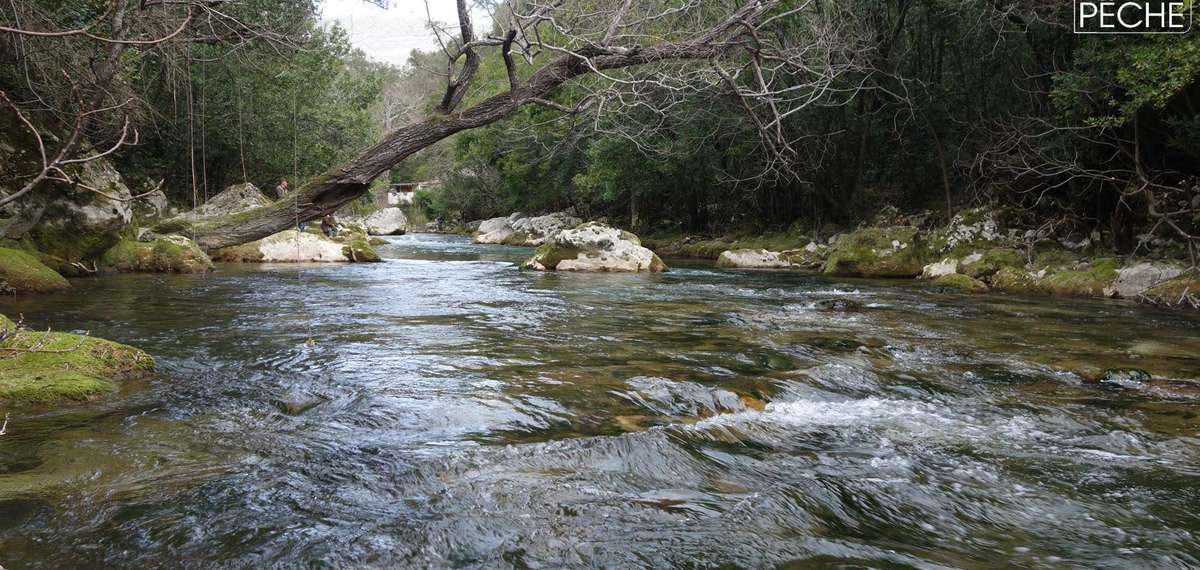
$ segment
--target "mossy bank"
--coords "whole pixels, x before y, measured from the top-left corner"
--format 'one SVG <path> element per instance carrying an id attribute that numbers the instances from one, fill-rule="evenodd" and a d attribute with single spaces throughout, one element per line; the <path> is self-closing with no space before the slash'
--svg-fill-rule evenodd
<path id="1" fill-rule="evenodd" d="M 149 375 L 154 369 L 154 359 L 145 352 L 130 346 L 98 338 L 67 333 L 24 330 L 4 315 L 0 315 L 0 401 L 11 404 L 32 403 L 46 404 L 93 399 L 116 389 L 118 381 Z"/>

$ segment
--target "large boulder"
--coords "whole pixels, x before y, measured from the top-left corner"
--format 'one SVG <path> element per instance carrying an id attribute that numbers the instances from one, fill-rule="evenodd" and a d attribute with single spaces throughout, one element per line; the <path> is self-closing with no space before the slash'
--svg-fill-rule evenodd
<path id="1" fill-rule="evenodd" d="M 373 235 L 399 235 L 406 232 L 408 221 L 403 211 L 397 207 L 390 207 L 381 209 L 365 217 L 362 221 L 362 225 L 368 234 Z"/>
<path id="2" fill-rule="evenodd" d="M 300 232 L 296 230 L 286 230 L 263 239 L 245 244 L 218 249 L 208 252 L 213 261 L 257 263 L 258 262 L 356 262 L 379 261 L 379 257 L 367 242 L 366 237 L 361 234 L 352 234 L 342 237 L 340 241 L 326 237 L 318 232 Z"/>
<path id="3" fill-rule="evenodd" d="M 561 231 L 579 226 L 583 221 L 565 212 L 556 212 L 547 215 L 532 217 L 520 218 L 512 221 L 509 225 L 514 232 L 502 242 L 511 245 L 538 246 L 544 243 L 548 238 Z"/>
<path id="4" fill-rule="evenodd" d="M 1160 283 L 1167 281 L 1183 273 L 1183 268 L 1176 265 L 1144 262 L 1118 269 L 1116 278 L 1109 287 L 1104 289 L 1105 296 L 1133 299 Z"/>
<path id="5" fill-rule="evenodd" d="M 506 217 L 501 217 L 493 218 L 481 221 L 478 226 L 473 235 L 472 242 L 480 244 L 500 244 L 511 238 L 515 232 L 512 226 L 513 223 L 526 216 L 522 213 L 517 212 Z"/>
<path id="6" fill-rule="evenodd" d="M 522 265 L 526 268 L 547 271 L 615 272 L 663 272 L 668 268 L 657 255 L 641 245 L 639 238 L 631 233 L 594 222 L 582 225 L 574 229 L 561 231 L 550 238 L 536 250 L 533 256 Z"/>
<path id="7" fill-rule="evenodd" d="M 124 272 L 204 273 L 214 268 L 210 258 L 191 240 L 183 236 L 169 235 L 159 237 L 149 242 L 123 240 L 108 250 L 100 259 L 100 266 L 106 269 Z"/>
<path id="8" fill-rule="evenodd" d="M 58 332 L 28 331 L 19 328 L 7 317 L 0 315 L 0 348 L 4 348 L 5 357 L 0 359 L 0 401 L 49 403 L 65 400 L 85 400 L 113 390 L 115 380 L 148 375 L 154 370 L 154 360 L 146 353 L 136 348 L 98 338 Z"/>
<path id="9" fill-rule="evenodd" d="M 65 290 L 69 288 L 68 281 L 58 273 L 27 252 L 9 248 L 0 248 L 0 293 L 47 293 Z"/>
<path id="10" fill-rule="evenodd" d="M 833 243 L 823 271 L 831 275 L 872 277 L 914 277 L 920 274 L 928 256 L 926 249 L 920 240 L 918 229 L 912 226 L 896 226 L 892 227 L 871 227 L 840 235 Z"/>
<path id="11" fill-rule="evenodd" d="M 732 268 L 779 269 L 793 267 L 793 264 L 783 253 L 760 249 L 735 249 L 722 252 L 715 263 L 719 267 Z"/>
<path id="12" fill-rule="evenodd" d="M 488 244 L 501 244 L 521 246 L 538 246 L 546 242 L 548 238 L 563 230 L 573 228 L 580 224 L 581 220 L 565 212 L 557 212 L 540 216 L 529 217 L 519 212 L 506 217 L 500 217 L 480 221 L 473 233 L 473 243 Z"/>
<path id="13" fill-rule="evenodd" d="M 178 220 L 193 221 L 199 219 L 224 216 L 240 213 L 270 204 L 272 201 L 256 187 L 250 183 L 231 185 L 223 191 L 210 198 L 206 203 L 190 211 L 181 214 L 173 219 Z"/>

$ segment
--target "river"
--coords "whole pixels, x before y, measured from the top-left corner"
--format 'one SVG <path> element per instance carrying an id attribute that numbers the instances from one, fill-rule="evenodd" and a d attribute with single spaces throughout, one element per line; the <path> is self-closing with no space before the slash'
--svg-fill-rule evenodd
<path id="1" fill-rule="evenodd" d="M 913 283 L 841 280 L 789 272 L 731 271 L 677 261 L 666 274 L 545 274 L 516 269 L 529 249 L 474 245 L 457 236 L 410 235 L 390 238 L 381 264 L 225 266 L 211 276 L 125 275 L 79 280 L 69 295 L 0 300 L 0 314 L 23 314 L 30 327 L 90 333 L 141 347 L 157 358 L 158 374 L 101 401 L 49 410 L 16 411 L 0 444 L 0 564 L 11 570 L 30 568 L 697 567 L 1200 568 L 1200 316 L 1121 303 L 938 292 Z M 1093 379 L 1113 366 L 1145 369 L 1153 378 L 1127 374 Z"/>

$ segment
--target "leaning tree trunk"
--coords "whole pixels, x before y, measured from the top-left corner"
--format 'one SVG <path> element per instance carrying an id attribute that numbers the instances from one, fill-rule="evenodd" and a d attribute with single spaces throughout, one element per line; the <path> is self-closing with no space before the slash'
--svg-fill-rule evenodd
<path id="1" fill-rule="evenodd" d="M 391 132 L 382 141 L 367 149 L 349 163 L 325 174 L 296 190 L 294 194 L 267 206 L 228 216 L 194 222 L 171 220 L 157 226 L 154 231 L 161 233 L 179 233 L 192 236 L 201 247 L 208 250 L 251 242 L 293 227 L 297 221 L 308 221 L 332 213 L 345 204 L 364 194 L 373 180 L 411 155 L 455 133 L 493 123 L 507 116 L 523 104 L 533 102 L 553 104 L 541 99 L 564 82 L 595 70 L 612 69 L 676 59 L 705 59 L 715 57 L 730 46 L 713 40 L 718 33 L 736 23 L 740 12 L 726 23 L 691 41 L 646 47 L 614 55 L 598 47 L 596 52 L 563 55 L 550 62 L 531 76 L 524 84 L 513 87 L 510 91 L 493 96 L 461 112 L 438 116 Z M 748 7 L 760 8 L 755 2 Z"/>

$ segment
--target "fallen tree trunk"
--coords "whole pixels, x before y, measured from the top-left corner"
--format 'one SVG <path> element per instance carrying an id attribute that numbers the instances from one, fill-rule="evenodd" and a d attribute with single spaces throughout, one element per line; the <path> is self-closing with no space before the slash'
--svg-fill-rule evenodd
<path id="1" fill-rule="evenodd" d="M 177 233 L 192 236 L 202 248 L 210 250 L 254 241 L 293 227 L 297 222 L 316 219 L 332 212 L 365 193 L 373 180 L 415 153 L 455 133 L 489 124 L 502 119 L 524 104 L 537 103 L 562 107 L 543 98 L 555 89 L 575 77 L 602 70 L 628 67 L 669 60 L 714 58 L 737 45 L 722 38 L 737 33 L 734 28 L 765 13 L 775 2 L 760 0 L 751 0 L 722 23 L 687 41 L 636 48 L 615 48 L 599 46 L 559 56 L 540 69 L 522 84 L 513 84 L 509 91 L 491 97 L 461 112 L 444 114 L 392 131 L 382 141 L 367 149 L 350 162 L 297 189 L 294 194 L 265 207 L 220 218 L 192 222 L 177 220 L 167 221 L 153 229 L 159 233 Z"/>

